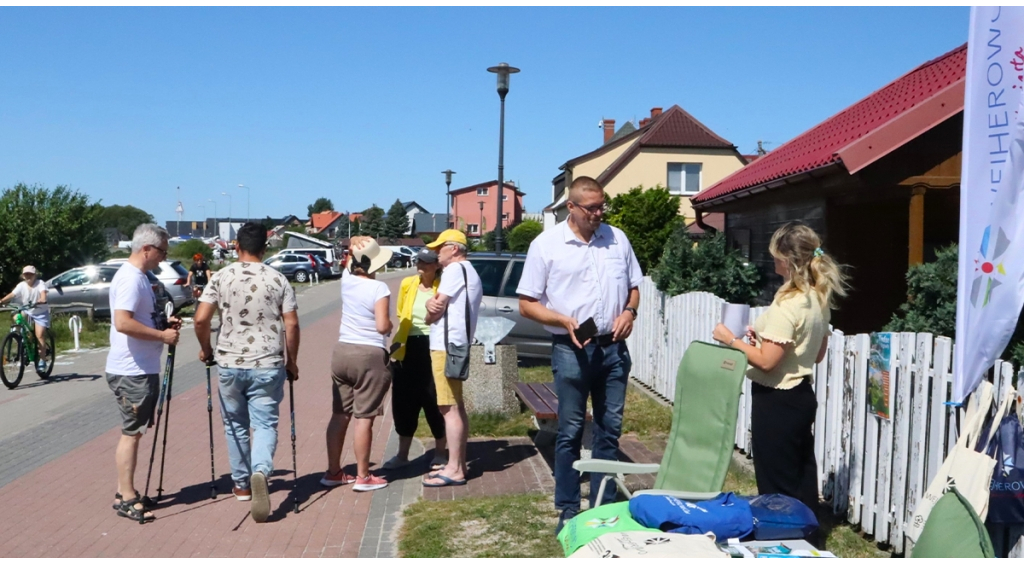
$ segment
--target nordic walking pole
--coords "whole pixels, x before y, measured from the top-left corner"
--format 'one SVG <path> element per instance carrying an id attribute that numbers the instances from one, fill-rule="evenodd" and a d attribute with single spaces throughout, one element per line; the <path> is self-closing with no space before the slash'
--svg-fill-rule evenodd
<path id="1" fill-rule="evenodd" d="M 207 403 L 209 426 L 210 456 L 211 462 L 211 499 L 216 499 L 217 494 L 216 485 L 216 478 L 214 466 L 214 450 L 213 435 L 212 412 L 211 377 L 211 367 L 213 360 L 209 358 L 206 365 L 207 387 Z"/>
<path id="2" fill-rule="evenodd" d="M 171 368 L 175 351 L 175 346 L 173 345 L 168 348 L 168 357 L 165 365 L 165 369 L 157 404 L 157 411 L 153 442 L 147 475 L 145 490 L 145 494 L 142 500 L 144 507 L 152 506 L 153 504 L 148 495 L 152 471 L 155 458 L 155 453 L 157 441 L 159 437 L 160 423 L 163 410 L 163 404 L 167 387 L 168 389 Z M 139 522 L 144 523 L 144 519 Z"/>
<path id="3" fill-rule="evenodd" d="M 157 502 L 162 500 L 163 489 L 162 487 L 164 472 L 168 429 L 172 395 L 174 368 L 174 352 L 176 347 L 172 345 L 169 349 L 168 362 L 170 367 L 167 388 L 167 406 L 166 417 L 164 423 L 164 432 L 162 444 L 161 461 L 160 473 L 157 491 Z M 173 315 L 173 302 L 168 302 L 165 307 L 165 314 L 168 319 Z M 156 436 L 154 436 L 154 441 L 156 440 Z"/>
<path id="4" fill-rule="evenodd" d="M 294 506 L 294 513 L 299 514 L 299 501 L 297 495 L 297 467 L 296 444 L 295 416 L 293 377 L 288 373 L 290 409 L 291 433 L 291 441 L 293 460 L 293 479 L 292 494 Z"/>

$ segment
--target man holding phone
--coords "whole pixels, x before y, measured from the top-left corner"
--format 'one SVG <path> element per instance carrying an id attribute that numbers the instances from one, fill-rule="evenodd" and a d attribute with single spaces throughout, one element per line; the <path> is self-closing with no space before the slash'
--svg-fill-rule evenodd
<path id="1" fill-rule="evenodd" d="M 556 533 L 580 510 L 579 474 L 571 466 L 580 456 L 588 396 L 592 399 L 594 428 L 592 455 L 594 459 L 615 460 L 620 437 L 628 377 L 631 361 L 625 340 L 631 333 L 639 304 L 639 286 L 643 275 L 630 243 L 622 231 L 602 222 L 605 205 L 604 190 L 595 179 L 580 176 L 570 185 L 568 200 L 569 217 L 565 222 L 539 235 L 530 246 L 517 292 L 520 296 L 520 311 L 523 316 L 543 324 L 553 335 L 552 367 L 559 404 L 558 431 L 555 447 L 555 506 L 561 513 Z M 590 503 L 593 508 L 603 474 L 591 474 Z M 602 504 L 615 501 L 615 488 L 606 488 Z"/>

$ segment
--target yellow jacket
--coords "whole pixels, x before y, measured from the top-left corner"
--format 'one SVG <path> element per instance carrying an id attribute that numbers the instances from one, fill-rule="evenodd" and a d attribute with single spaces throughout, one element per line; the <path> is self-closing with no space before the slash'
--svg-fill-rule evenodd
<path id="1" fill-rule="evenodd" d="M 397 343 L 401 345 L 392 355 L 393 360 L 402 361 L 406 353 L 406 343 L 412 324 L 413 309 L 418 291 L 420 279 L 418 274 L 407 277 L 402 280 L 399 292 L 396 311 L 399 319 L 399 327 L 392 344 Z M 433 285 L 433 289 L 436 294 L 440 281 L 440 277 L 436 276 Z"/>

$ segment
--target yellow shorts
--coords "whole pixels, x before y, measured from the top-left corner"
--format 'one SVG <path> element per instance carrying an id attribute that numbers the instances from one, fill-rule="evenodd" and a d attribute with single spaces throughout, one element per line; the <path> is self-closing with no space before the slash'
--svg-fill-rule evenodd
<path id="1" fill-rule="evenodd" d="M 451 406 L 463 403 L 463 396 L 462 381 L 448 378 L 445 375 L 445 367 L 446 355 L 445 351 L 431 350 L 430 353 L 438 406 Z"/>

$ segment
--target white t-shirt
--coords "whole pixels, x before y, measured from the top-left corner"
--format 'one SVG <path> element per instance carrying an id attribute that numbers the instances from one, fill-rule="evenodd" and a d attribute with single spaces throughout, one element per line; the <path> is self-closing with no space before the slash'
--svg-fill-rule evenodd
<path id="1" fill-rule="evenodd" d="M 27 281 L 23 281 L 18 284 L 14 290 L 14 294 L 13 301 L 21 305 L 38 302 L 42 293 L 46 291 L 46 284 L 41 280 L 37 279 L 32 287 L 29 286 Z M 28 311 L 29 315 L 34 316 L 43 315 L 49 311 L 48 304 L 40 304 Z"/>
<path id="2" fill-rule="evenodd" d="M 474 336 L 483 296 L 481 280 L 470 261 L 458 261 L 450 264 L 445 268 L 437 293 L 449 296 L 447 308 L 448 324 L 448 342 L 457 345 L 472 343 Z M 430 327 L 430 350 L 445 350 L 445 321 L 443 316 Z M 468 281 L 468 293 L 470 305 L 470 331 L 468 336 L 466 330 L 465 310 L 466 304 L 465 295 L 466 281 Z M 466 275 L 465 280 L 462 271 L 464 267 Z"/>
<path id="3" fill-rule="evenodd" d="M 350 344 L 375 346 L 381 348 L 385 348 L 385 336 L 377 332 L 376 326 L 375 305 L 379 300 L 390 296 L 390 290 L 385 282 L 353 275 L 344 270 L 341 286 L 342 317 L 339 335 L 339 342 Z"/>
<path id="4" fill-rule="evenodd" d="M 598 336 L 612 333 L 615 319 L 622 314 L 628 303 L 630 290 L 641 285 L 643 275 L 628 238 L 620 229 L 602 223 L 587 244 L 581 241 L 572 231 L 567 220 L 536 237 L 530 245 L 517 290 L 518 294 L 534 298 L 547 308 L 575 319 L 581 324 L 592 316 L 598 328 Z M 554 334 L 568 334 L 563 327 L 544 326 L 546 330 Z"/>
<path id="5" fill-rule="evenodd" d="M 147 276 L 132 264 L 126 262 L 118 270 L 111 282 L 109 296 L 111 316 L 115 316 L 115 310 L 131 311 L 135 320 L 150 328 L 156 328 L 156 299 Z M 130 337 L 117 331 L 114 323 L 110 323 L 110 348 L 105 369 L 107 373 L 118 375 L 132 375 L 159 374 L 163 349 L 163 343 L 159 341 L 145 340 Z"/>

